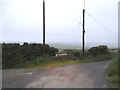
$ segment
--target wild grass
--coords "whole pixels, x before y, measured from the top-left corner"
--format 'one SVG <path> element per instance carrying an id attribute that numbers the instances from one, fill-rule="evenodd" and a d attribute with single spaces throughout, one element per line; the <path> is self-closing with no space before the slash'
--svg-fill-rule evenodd
<path id="1" fill-rule="evenodd" d="M 59 59 L 53 56 L 54 57 L 48 56 L 46 56 L 46 55 L 42 57 L 39 57 L 34 60 L 30 61 L 26 61 L 25 63 L 16 64 L 13 68 L 25 68 L 40 67 L 44 67 L 51 66 L 51 67 L 64 65 L 71 64 L 79 64 L 84 63 L 95 62 L 100 61 L 111 60 L 112 59 L 114 55 L 112 54 L 110 55 L 102 55 L 98 57 L 93 57 L 95 56 L 88 55 L 84 57 L 80 56 L 82 57 L 73 57 L 73 56 L 67 59 Z"/>
<path id="2" fill-rule="evenodd" d="M 59 60 L 52 60 L 46 61 L 46 60 L 41 63 L 40 61 L 40 63 L 32 62 L 28 62 L 21 64 L 15 66 L 14 68 L 26 68 L 39 67 L 49 67 L 47 66 L 54 67 L 68 64 L 78 64 L 81 62 L 78 60 L 61 60 L 63 61 Z"/>
<path id="3" fill-rule="evenodd" d="M 120 86 L 120 83 L 118 78 L 120 76 L 118 72 L 118 64 L 120 64 L 120 60 L 118 60 L 118 55 L 116 54 L 116 57 L 113 59 L 113 61 L 111 65 L 110 64 L 107 71 L 107 81 L 108 81 L 108 86 L 112 88 L 117 88 L 118 87 L 118 84 Z M 120 54 L 119 54 L 120 55 Z M 118 75 L 119 75 L 119 76 Z"/>

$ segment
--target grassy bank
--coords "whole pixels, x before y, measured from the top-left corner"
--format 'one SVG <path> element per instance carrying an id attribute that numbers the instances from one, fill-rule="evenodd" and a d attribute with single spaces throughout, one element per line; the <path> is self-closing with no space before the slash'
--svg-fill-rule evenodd
<path id="1" fill-rule="evenodd" d="M 98 57 L 90 56 L 83 57 L 77 58 L 73 58 L 72 56 L 72 59 L 58 59 L 55 57 L 46 56 L 42 57 L 38 57 L 37 59 L 30 61 L 28 61 L 24 63 L 17 64 L 12 68 L 25 68 L 40 67 L 46 67 L 51 66 L 52 67 L 64 65 L 71 64 L 79 64 L 84 63 L 95 62 L 102 61 L 111 60 L 112 59 L 114 55 L 103 55 Z"/>
<path id="2" fill-rule="evenodd" d="M 54 67 L 68 64 L 79 64 L 81 62 L 77 60 L 73 61 L 75 60 L 69 60 L 57 61 L 52 60 L 42 63 L 28 62 L 21 64 L 16 65 L 14 68 L 26 68 L 39 67 L 49 67 L 47 66 Z"/>
<path id="3" fill-rule="evenodd" d="M 119 60 L 118 59 L 118 55 L 116 55 L 116 56 L 113 60 L 112 64 L 110 65 L 109 66 L 107 72 L 107 76 L 108 86 L 112 88 L 117 88 L 119 84 L 120 87 L 120 83 L 118 77 L 118 64 L 120 64 Z M 120 53 L 119 54 L 120 56 Z"/>

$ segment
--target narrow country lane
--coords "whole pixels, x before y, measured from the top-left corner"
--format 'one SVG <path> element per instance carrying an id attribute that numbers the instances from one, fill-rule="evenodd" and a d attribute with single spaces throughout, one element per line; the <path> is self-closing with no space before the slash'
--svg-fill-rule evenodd
<path id="1" fill-rule="evenodd" d="M 101 62 L 97 62 L 82 64 L 66 65 L 58 67 L 51 67 L 41 68 L 23 69 L 15 69 L 3 70 L 3 78 L 2 82 L 3 84 L 3 88 L 107 88 L 106 82 L 105 78 L 106 70 L 108 66 L 111 62 L 112 61 L 103 61 Z"/>

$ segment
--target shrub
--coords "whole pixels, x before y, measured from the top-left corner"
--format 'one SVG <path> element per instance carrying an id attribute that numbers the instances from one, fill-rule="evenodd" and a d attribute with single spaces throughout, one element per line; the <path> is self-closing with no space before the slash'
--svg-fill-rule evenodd
<path id="1" fill-rule="evenodd" d="M 101 45 L 99 46 L 93 47 L 88 50 L 90 55 L 97 56 L 106 54 L 110 54 L 110 52 L 107 46 L 105 45 Z"/>
<path id="2" fill-rule="evenodd" d="M 11 68 L 18 64 L 24 63 L 28 61 L 35 61 L 37 57 L 39 57 L 43 56 L 43 46 L 42 44 L 38 44 L 34 43 L 29 44 L 25 42 L 23 45 L 21 45 L 18 43 L 9 43 L 7 44 L 3 43 L 2 46 L 2 60 L 3 68 Z M 55 54 L 55 52 L 59 51 L 55 48 L 53 47 L 48 46 L 50 45 L 45 45 L 45 55 L 52 56 L 56 55 Z"/>
<path id="3" fill-rule="evenodd" d="M 68 59 L 77 60 L 81 59 L 82 57 L 82 55 L 80 51 L 78 50 L 68 49 L 63 50 L 66 51 L 68 54 Z"/>

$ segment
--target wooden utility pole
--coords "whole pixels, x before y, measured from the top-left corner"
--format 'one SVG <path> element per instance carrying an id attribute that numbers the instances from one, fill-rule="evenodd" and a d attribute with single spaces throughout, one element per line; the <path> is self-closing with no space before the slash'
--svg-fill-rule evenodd
<path id="1" fill-rule="evenodd" d="M 43 53 L 45 53 L 45 0 L 43 0 Z"/>
<path id="2" fill-rule="evenodd" d="M 83 40 L 82 45 L 83 57 L 84 55 L 84 50 L 85 42 L 84 38 L 85 36 L 85 9 L 83 9 L 83 38 L 82 42 Z"/>
<path id="3" fill-rule="evenodd" d="M 43 0 L 43 45 L 45 45 L 45 0 Z"/>

